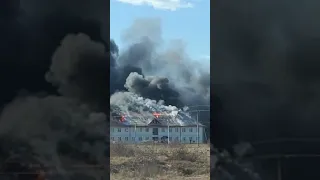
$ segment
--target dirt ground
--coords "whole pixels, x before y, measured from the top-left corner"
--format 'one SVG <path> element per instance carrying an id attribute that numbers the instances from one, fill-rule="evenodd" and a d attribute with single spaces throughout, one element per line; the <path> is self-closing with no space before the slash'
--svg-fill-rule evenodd
<path id="1" fill-rule="evenodd" d="M 110 157 L 111 165 L 110 169 L 111 173 L 111 180 L 167 180 L 171 179 L 178 180 L 184 180 L 188 179 L 193 180 L 210 180 L 210 146 L 206 144 L 199 145 L 183 145 L 179 144 L 165 145 L 161 144 L 153 145 L 147 145 L 143 144 L 135 145 L 112 144 L 110 150 Z"/>

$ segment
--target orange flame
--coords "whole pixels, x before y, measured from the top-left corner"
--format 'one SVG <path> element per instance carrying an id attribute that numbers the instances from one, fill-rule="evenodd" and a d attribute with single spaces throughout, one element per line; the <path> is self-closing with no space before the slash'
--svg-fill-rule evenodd
<path id="1" fill-rule="evenodd" d="M 125 117 L 126 116 L 122 115 L 120 121 L 123 122 L 125 121 Z"/>
<path id="2" fill-rule="evenodd" d="M 160 118 L 158 117 L 162 114 L 158 113 L 153 113 L 153 114 L 156 118 Z"/>

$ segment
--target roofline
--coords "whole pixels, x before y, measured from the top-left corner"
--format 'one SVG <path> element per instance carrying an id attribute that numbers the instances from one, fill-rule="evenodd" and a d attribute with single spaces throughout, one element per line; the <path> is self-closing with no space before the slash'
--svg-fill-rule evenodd
<path id="1" fill-rule="evenodd" d="M 119 125 L 110 125 L 110 127 L 168 127 L 167 125 L 121 125 L 117 124 Z M 169 127 L 171 127 L 197 127 L 197 125 L 190 125 L 182 126 L 176 125 L 172 125 L 170 126 L 170 124 Z M 203 125 L 198 125 L 199 127 L 206 127 Z"/>

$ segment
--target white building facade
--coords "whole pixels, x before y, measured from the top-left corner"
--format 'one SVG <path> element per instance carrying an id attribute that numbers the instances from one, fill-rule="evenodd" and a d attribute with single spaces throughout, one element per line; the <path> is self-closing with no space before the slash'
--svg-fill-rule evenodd
<path id="1" fill-rule="evenodd" d="M 169 125 L 160 120 L 155 118 L 149 124 L 145 125 L 131 125 L 118 123 L 110 124 L 110 142 L 132 143 L 131 144 L 144 142 L 149 141 L 156 141 L 173 142 L 177 142 L 186 144 L 206 143 L 206 138 L 204 128 L 204 126 L 200 124 L 189 125 L 185 126 L 175 125 Z"/>

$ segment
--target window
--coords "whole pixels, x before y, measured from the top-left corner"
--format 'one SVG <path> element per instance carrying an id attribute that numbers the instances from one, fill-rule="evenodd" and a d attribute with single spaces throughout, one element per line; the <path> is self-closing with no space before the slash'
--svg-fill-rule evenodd
<path id="1" fill-rule="evenodd" d="M 142 132 L 142 127 L 140 127 L 139 130 L 139 132 Z"/>
<path id="2" fill-rule="evenodd" d="M 118 137 L 118 141 L 121 141 L 121 137 Z"/>
<path id="3" fill-rule="evenodd" d="M 125 132 L 128 132 L 128 128 L 125 128 Z"/>
<path id="4" fill-rule="evenodd" d="M 132 137 L 132 141 L 135 141 L 135 137 Z"/>
<path id="5" fill-rule="evenodd" d="M 161 131 L 164 132 L 165 132 L 165 128 L 161 128 Z"/>
<path id="6" fill-rule="evenodd" d="M 172 128 L 169 128 L 169 132 L 172 132 Z"/>
<path id="7" fill-rule="evenodd" d="M 189 140 L 192 141 L 192 137 L 189 137 Z"/>
<path id="8" fill-rule="evenodd" d="M 121 132 L 121 128 L 118 128 L 118 132 Z"/>
<path id="9" fill-rule="evenodd" d="M 186 137 L 183 137 L 183 141 L 186 141 Z"/>
<path id="10" fill-rule="evenodd" d="M 127 137 L 125 137 L 125 141 L 128 141 L 129 138 Z"/>
<path id="11" fill-rule="evenodd" d="M 178 132 L 178 127 L 176 127 L 175 130 L 175 132 Z"/>
<path id="12" fill-rule="evenodd" d="M 182 132 L 186 132 L 186 129 L 184 128 L 182 128 Z"/>
<path id="13" fill-rule="evenodd" d="M 139 141 L 142 141 L 142 137 L 139 137 Z"/>
<path id="14" fill-rule="evenodd" d="M 145 128 L 145 131 L 148 132 L 149 132 L 149 128 Z"/>
<path id="15" fill-rule="evenodd" d="M 145 140 L 149 140 L 149 137 L 145 137 Z"/>
<path id="16" fill-rule="evenodd" d="M 189 128 L 189 132 L 193 132 L 193 128 L 191 128 L 193 127 Z"/>

